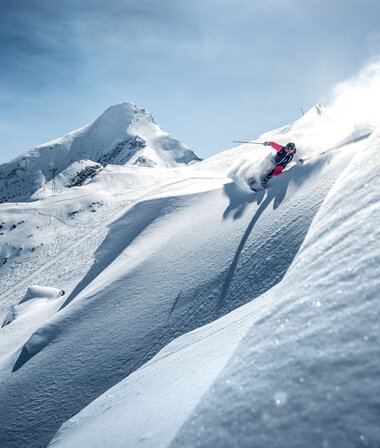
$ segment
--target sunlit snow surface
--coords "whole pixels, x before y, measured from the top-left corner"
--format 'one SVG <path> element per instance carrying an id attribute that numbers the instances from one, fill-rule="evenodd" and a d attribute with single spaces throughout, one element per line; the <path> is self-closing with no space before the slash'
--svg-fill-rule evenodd
<path id="1" fill-rule="evenodd" d="M 284 174 L 271 181 L 268 191 L 255 195 L 244 191 L 228 177 L 235 166 L 261 167 L 271 155 L 271 149 L 246 144 L 189 167 L 161 168 L 109 165 L 85 185 L 60 191 L 37 202 L 1 205 L 7 218 L 6 241 L 15 247 L 18 234 L 28 248 L 28 231 L 42 226 L 40 233 L 33 230 L 33 247 L 43 239 L 45 244 L 32 252 L 16 254 L 2 268 L 3 289 L 0 297 L 4 312 L 21 298 L 27 286 L 36 283 L 66 290 L 58 313 L 20 335 L 16 319 L 4 327 L 15 342 L 2 368 L 0 418 L 0 437 L 10 447 L 45 447 L 65 420 L 51 446 L 79 447 L 176 446 L 374 446 L 380 441 L 377 424 L 379 363 L 378 318 L 374 292 L 378 291 L 379 246 L 377 225 L 379 184 L 375 173 L 379 136 L 364 128 L 347 129 L 319 105 L 294 124 L 265 135 L 261 139 L 295 140 L 306 163 L 302 166 L 293 163 Z M 18 224 L 26 214 L 29 222 Z"/>

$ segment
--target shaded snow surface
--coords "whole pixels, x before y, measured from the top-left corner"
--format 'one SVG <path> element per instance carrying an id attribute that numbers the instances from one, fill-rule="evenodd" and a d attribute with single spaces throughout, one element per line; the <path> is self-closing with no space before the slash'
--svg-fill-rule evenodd
<path id="1" fill-rule="evenodd" d="M 64 425 L 50 446 L 59 447 L 103 446 L 176 447 L 306 447 L 378 447 L 380 442 L 380 396 L 379 391 L 380 366 L 379 295 L 380 232 L 376 223 L 380 211 L 379 182 L 374 165 L 363 166 L 362 159 L 376 161 L 380 140 L 378 132 L 341 174 L 329 193 L 311 226 L 300 250 L 282 281 L 256 299 L 208 325 L 173 341 L 146 365 L 103 395 Z"/>

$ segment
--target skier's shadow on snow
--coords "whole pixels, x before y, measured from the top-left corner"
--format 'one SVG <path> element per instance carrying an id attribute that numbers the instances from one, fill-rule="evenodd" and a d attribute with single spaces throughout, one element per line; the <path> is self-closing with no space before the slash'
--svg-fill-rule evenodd
<path id="1" fill-rule="evenodd" d="M 255 216 L 260 212 L 259 217 L 264 210 L 262 208 L 265 203 L 265 208 L 274 200 L 273 208 L 276 209 L 282 202 L 286 194 L 290 180 L 290 176 L 287 176 L 287 182 L 278 182 L 274 185 L 271 185 L 271 188 L 267 190 L 260 190 L 256 192 L 247 192 L 242 190 L 233 182 L 224 185 L 224 193 L 229 199 L 229 204 L 223 214 L 223 220 L 228 219 L 232 214 L 232 219 L 236 220 L 242 217 L 249 204 L 256 202 L 259 206 Z"/>
<path id="2" fill-rule="evenodd" d="M 229 204 L 223 214 L 223 219 L 228 219 L 231 215 L 234 220 L 238 219 L 242 217 L 248 205 L 255 202 L 260 206 L 256 213 L 258 213 L 261 209 L 261 204 L 265 201 L 265 209 L 273 199 L 273 208 L 276 209 L 282 202 L 285 197 L 291 180 L 295 181 L 290 174 L 290 170 L 279 178 L 272 179 L 270 188 L 266 190 L 260 190 L 256 192 L 252 192 L 244 191 L 233 182 L 224 185 L 224 193 L 229 199 Z"/>
<path id="3" fill-rule="evenodd" d="M 254 227 L 262 214 L 272 201 L 274 201 L 274 208 L 278 207 L 284 199 L 288 185 L 285 186 L 285 188 L 280 190 L 272 188 L 269 190 L 256 192 L 258 194 L 252 194 L 251 198 L 242 192 L 234 183 L 225 185 L 225 192 L 230 199 L 230 203 L 223 215 L 225 220 L 234 210 L 233 219 L 237 219 L 241 217 L 248 204 L 256 201 L 259 205 L 254 215 L 248 225 L 239 244 L 232 261 L 226 272 L 219 298 L 218 300 L 217 309 L 222 308 L 225 301 L 232 281 L 234 277 L 235 272 L 240 256 L 249 237 Z"/>
<path id="4" fill-rule="evenodd" d="M 224 186 L 224 191 L 229 200 L 229 204 L 223 215 L 223 219 L 227 219 L 232 214 L 232 219 L 237 219 L 241 217 L 249 204 L 256 202 L 259 206 L 247 227 L 244 233 L 230 265 L 227 269 L 218 301 L 217 309 L 222 308 L 225 301 L 239 261 L 240 256 L 251 233 L 254 227 L 263 213 L 269 205 L 273 202 L 273 209 L 277 209 L 281 204 L 286 196 L 290 184 L 293 183 L 298 189 L 303 184 L 313 171 L 320 168 L 323 161 L 317 161 L 306 166 L 295 166 L 280 176 L 271 180 L 268 189 L 252 194 L 241 190 L 236 184 L 232 182 Z"/>
<path id="5" fill-rule="evenodd" d="M 223 219 L 228 219 L 232 213 L 233 220 L 240 218 L 243 214 L 247 207 L 249 203 L 257 202 L 259 195 L 253 193 L 246 192 L 242 190 L 233 182 L 224 185 L 224 191 L 225 195 L 229 198 L 229 204 L 223 214 Z M 265 193 L 261 191 L 257 193 Z"/>

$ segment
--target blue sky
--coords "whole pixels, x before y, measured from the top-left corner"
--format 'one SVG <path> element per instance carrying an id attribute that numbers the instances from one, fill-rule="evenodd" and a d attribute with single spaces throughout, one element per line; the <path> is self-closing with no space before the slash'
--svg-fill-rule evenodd
<path id="1" fill-rule="evenodd" d="M 162 128 L 181 140 L 203 158 L 232 146 L 233 139 L 252 139 L 261 133 L 292 121 L 300 116 L 300 107 L 306 109 L 318 102 L 328 102 L 330 94 L 336 83 L 352 75 L 380 52 L 380 2 L 376 0 L 164 0 L 160 1 L 146 0 L 0 0 L 0 162 L 4 162 L 34 146 L 60 136 L 93 120 L 111 105 L 124 101 L 131 101 L 148 109 Z"/>

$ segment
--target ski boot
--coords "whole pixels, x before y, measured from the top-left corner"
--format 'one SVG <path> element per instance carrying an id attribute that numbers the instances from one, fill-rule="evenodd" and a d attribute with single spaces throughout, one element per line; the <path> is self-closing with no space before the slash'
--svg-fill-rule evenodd
<path id="1" fill-rule="evenodd" d="M 264 189 L 268 188 L 267 187 L 267 184 L 269 180 L 271 177 L 271 173 L 267 174 L 261 181 L 261 184 Z"/>

